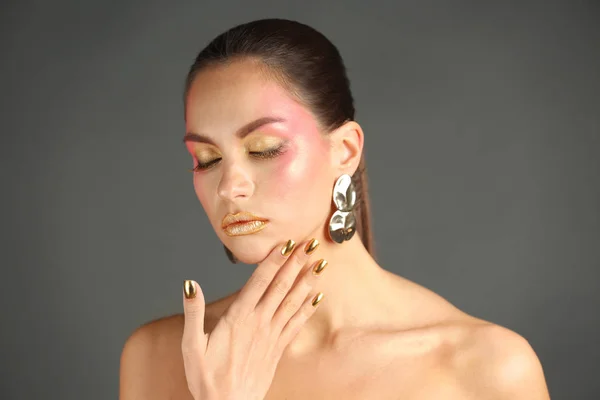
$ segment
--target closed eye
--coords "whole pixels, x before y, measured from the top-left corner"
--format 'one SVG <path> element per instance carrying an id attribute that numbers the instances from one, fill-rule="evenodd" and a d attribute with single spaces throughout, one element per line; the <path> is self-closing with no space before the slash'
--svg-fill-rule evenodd
<path id="1" fill-rule="evenodd" d="M 254 157 L 262 159 L 266 159 L 273 158 L 280 155 L 284 153 L 284 149 L 282 148 L 285 146 L 280 146 L 275 148 L 266 150 L 261 152 L 249 152 L 250 155 Z"/>
<path id="2" fill-rule="evenodd" d="M 197 165 L 193 170 L 197 172 L 201 171 L 206 170 L 217 164 L 221 159 L 222 158 L 217 158 L 205 163 L 201 163 L 199 160 Z"/>
<path id="3" fill-rule="evenodd" d="M 259 152 L 247 152 L 251 157 L 263 160 L 270 159 L 277 157 L 285 152 L 284 146 L 282 144 L 281 146 L 263 151 Z M 221 161 L 221 158 L 216 158 L 207 162 L 203 163 L 198 160 L 198 164 L 193 170 L 197 172 L 207 170 L 216 165 Z"/>

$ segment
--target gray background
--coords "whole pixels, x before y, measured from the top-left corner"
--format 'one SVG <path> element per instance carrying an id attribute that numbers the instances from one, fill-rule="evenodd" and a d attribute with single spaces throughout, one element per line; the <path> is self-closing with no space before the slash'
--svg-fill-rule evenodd
<path id="1" fill-rule="evenodd" d="M 297 2 L 287 5 L 266 1 L 173 2 L 143 1 L 3 1 L 0 30 L 2 237 L 0 399 L 105 399 L 117 397 L 120 352 L 125 339 L 140 323 L 181 311 L 181 281 L 187 277 L 200 281 L 209 301 L 239 288 L 251 274 L 252 266 L 229 264 L 192 188 L 191 158 L 180 141 L 184 131 L 181 96 L 184 76 L 195 55 L 212 37 L 235 24 L 263 17 L 283 17 L 301 20 L 322 31 L 338 46 L 346 62 L 365 135 L 378 257 L 383 267 L 429 287 L 469 313 L 514 329 L 529 340 L 542 361 L 553 399 L 591 399 L 600 396 L 598 290 L 600 259 L 600 160 L 600 8 L 597 2 L 466 2 L 462 1 L 376 2 Z"/>

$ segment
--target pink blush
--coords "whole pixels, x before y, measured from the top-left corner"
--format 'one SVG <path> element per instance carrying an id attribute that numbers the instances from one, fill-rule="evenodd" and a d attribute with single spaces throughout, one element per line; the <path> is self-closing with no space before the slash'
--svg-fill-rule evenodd
<path id="1" fill-rule="evenodd" d="M 269 82 L 261 87 L 254 104 L 253 114 L 258 115 L 272 114 L 283 117 L 286 121 L 272 127 L 277 133 L 289 141 L 288 147 L 285 152 L 272 162 L 272 168 L 267 168 L 261 173 L 262 189 L 267 197 L 273 196 L 281 200 L 286 200 L 295 202 L 306 197 L 308 192 L 312 191 L 318 181 L 323 169 L 327 167 L 329 148 L 328 142 L 323 138 L 314 115 L 307 109 L 290 96 L 288 92 L 273 82 Z"/>
<path id="2" fill-rule="evenodd" d="M 282 200 L 296 201 L 306 196 L 314 187 L 323 166 L 323 158 L 317 142 L 312 146 L 307 145 L 299 139 L 291 144 L 284 154 L 281 155 L 273 165 L 273 169 L 269 170 L 263 182 L 266 195 L 275 197 Z"/>

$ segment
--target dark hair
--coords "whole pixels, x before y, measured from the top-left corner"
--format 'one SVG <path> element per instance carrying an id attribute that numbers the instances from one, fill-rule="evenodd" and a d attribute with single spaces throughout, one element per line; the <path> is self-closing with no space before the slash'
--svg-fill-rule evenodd
<path id="1" fill-rule="evenodd" d="M 310 26 L 295 21 L 283 19 L 261 19 L 236 26 L 217 36 L 198 54 L 188 73 L 185 85 L 184 104 L 191 85 L 198 72 L 207 67 L 223 64 L 242 59 L 249 59 L 258 61 L 264 72 L 276 80 L 312 112 L 323 130 L 329 132 L 354 119 L 355 115 L 354 102 L 344 64 L 338 49 L 322 34 Z M 354 211 L 357 224 L 356 229 L 367 250 L 373 255 L 373 244 L 364 151 L 358 167 L 352 177 L 357 193 L 357 199 Z M 237 261 L 229 249 L 225 248 L 228 256 L 233 263 Z"/>

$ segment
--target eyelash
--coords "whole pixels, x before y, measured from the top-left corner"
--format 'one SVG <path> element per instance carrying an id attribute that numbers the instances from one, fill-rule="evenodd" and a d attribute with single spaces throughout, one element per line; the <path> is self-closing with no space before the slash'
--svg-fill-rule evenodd
<path id="1" fill-rule="evenodd" d="M 261 152 L 248 152 L 251 156 L 262 160 L 274 158 L 284 153 L 284 147 L 283 145 L 276 148 L 271 149 Z M 193 170 L 197 172 L 209 169 L 215 165 L 220 161 L 220 158 L 217 158 L 207 163 L 200 163 L 198 160 L 198 165 Z"/>

